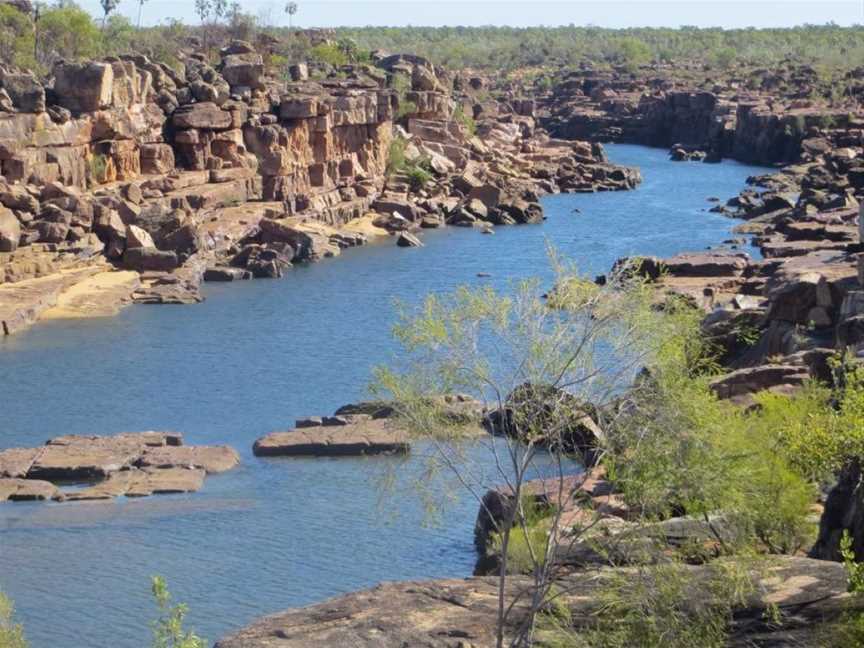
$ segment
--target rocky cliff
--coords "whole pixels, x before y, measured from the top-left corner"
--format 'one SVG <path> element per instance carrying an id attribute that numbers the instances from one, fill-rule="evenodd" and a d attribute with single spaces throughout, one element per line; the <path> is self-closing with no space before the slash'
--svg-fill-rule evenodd
<path id="1" fill-rule="evenodd" d="M 638 183 L 638 172 L 608 165 L 598 145 L 549 139 L 536 125 L 531 102 L 496 105 L 495 113 L 473 124 L 457 118 L 456 76 L 418 57 L 402 54 L 379 59 L 376 65 L 347 66 L 328 76 L 312 80 L 304 63 L 290 67 L 290 81 L 269 76 L 262 56 L 247 43 L 236 40 L 222 50 L 218 64 L 192 52 L 179 70 L 138 55 L 79 63 L 59 62 L 45 82 L 25 71 L 0 68 L 0 321 L 7 335 L 44 316 L 75 316 L 111 313 L 125 303 L 186 303 L 200 300 L 200 281 L 279 276 L 292 264 L 337 255 L 342 248 L 362 244 L 370 237 L 399 234 L 400 245 L 420 243 L 409 231 L 448 224 L 481 227 L 539 221 L 543 216 L 537 197 L 544 192 L 626 189 Z"/>

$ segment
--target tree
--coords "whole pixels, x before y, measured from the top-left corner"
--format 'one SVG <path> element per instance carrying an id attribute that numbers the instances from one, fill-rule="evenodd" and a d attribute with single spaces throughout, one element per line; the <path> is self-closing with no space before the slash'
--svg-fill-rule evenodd
<path id="1" fill-rule="evenodd" d="M 104 13 L 102 21 L 102 25 L 104 29 L 109 14 L 116 10 L 119 4 L 119 0 L 100 0 L 100 4 L 102 8 Z"/>
<path id="2" fill-rule="evenodd" d="M 433 446 L 420 487 L 430 506 L 440 506 L 449 494 L 440 494 L 433 476 L 445 470 L 476 499 L 494 528 L 493 538 L 498 562 L 497 647 L 502 647 L 508 639 L 515 646 L 533 646 L 539 614 L 558 598 L 554 585 L 562 569 L 558 558 L 587 536 L 597 520 L 587 511 L 584 524 L 564 524 L 562 515 L 573 494 L 567 485 L 575 469 L 574 459 L 589 466 L 597 461 L 606 414 L 621 398 L 643 364 L 650 364 L 664 342 L 663 314 L 651 308 L 651 291 L 633 274 L 618 272 L 602 287 L 580 277 L 571 266 L 552 257 L 557 281 L 547 301 L 537 280 L 520 282 L 513 295 L 488 288 L 461 288 L 449 295 L 430 295 L 417 309 L 404 309 L 394 333 L 401 346 L 400 360 L 393 366 L 376 369 L 376 392 L 394 403 L 403 426 Z M 465 395 L 482 404 L 485 425 L 497 435 L 493 440 L 476 442 L 477 412 L 455 415 L 447 394 Z M 539 517 L 536 508 L 537 485 L 530 480 L 545 475 L 541 488 L 549 510 Z M 490 476 L 472 460 L 479 447 L 496 467 Z M 530 574 L 529 585 L 516 585 L 510 576 L 513 570 Z M 495 488 L 508 503 L 496 508 L 486 493 Z M 528 612 L 517 623 L 512 619 L 517 602 L 526 604 Z M 436 485 L 431 491 L 423 487 L 430 482 Z"/>
<path id="3" fill-rule="evenodd" d="M 139 30 L 141 28 L 142 20 L 143 7 L 145 3 L 148 0 L 139 0 L 139 9 L 138 13 L 137 26 Z"/>
<path id="4" fill-rule="evenodd" d="M 0 62 L 21 67 L 33 67 L 35 63 L 33 54 L 35 38 L 33 33 L 33 29 L 27 16 L 8 4 L 0 4 Z"/>
<path id="5" fill-rule="evenodd" d="M 71 60 L 95 57 L 99 53 L 102 42 L 102 34 L 88 13 L 76 6 L 56 7 L 43 11 L 36 26 L 38 43 L 37 63 L 44 68 L 49 68 L 59 58 Z"/>
<path id="6" fill-rule="evenodd" d="M 289 2 L 286 4 L 285 11 L 289 17 L 289 29 L 293 29 L 293 16 L 297 13 L 298 9 L 298 4 L 295 2 Z"/>

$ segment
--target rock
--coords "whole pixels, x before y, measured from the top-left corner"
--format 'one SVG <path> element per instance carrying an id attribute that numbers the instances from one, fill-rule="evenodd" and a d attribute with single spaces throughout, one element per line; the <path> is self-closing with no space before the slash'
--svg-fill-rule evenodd
<path id="1" fill-rule="evenodd" d="M 414 235 L 408 232 L 401 232 L 397 240 L 397 245 L 400 247 L 423 247 L 423 243 Z"/>
<path id="2" fill-rule="evenodd" d="M 16 108 L 22 112 L 33 113 L 43 113 L 46 109 L 46 97 L 44 88 L 37 78 L 31 74 L 6 72 L 0 68 L 0 85 L 9 97 Z"/>
<path id="3" fill-rule="evenodd" d="M 133 469 L 111 473 L 106 479 L 82 490 L 61 492 L 55 498 L 66 501 L 104 500 L 122 496 L 131 497 L 143 497 L 159 494 L 166 494 L 196 492 L 202 488 L 205 477 L 205 471 L 197 468 L 171 467 L 167 468 L 155 468 Z"/>
<path id="4" fill-rule="evenodd" d="M 27 479 L 16 479 L 0 478 L 0 502 L 9 501 L 27 501 L 50 500 L 56 497 L 59 491 L 55 485 L 47 481 Z"/>
<path id="5" fill-rule="evenodd" d="M 182 106 L 177 109 L 172 116 L 173 125 L 179 129 L 221 130 L 225 130 L 231 127 L 232 120 L 229 112 L 223 110 L 213 102 L 204 102 Z"/>
<path id="6" fill-rule="evenodd" d="M 227 446 L 162 446 L 147 449 L 136 463 L 138 467 L 168 468 L 172 467 L 199 468 L 204 470 L 209 474 L 225 472 L 237 466 L 240 462 L 239 456 L 235 450 Z"/>
<path id="7" fill-rule="evenodd" d="M 713 252 L 709 253 L 691 253 L 678 255 L 664 260 L 663 265 L 670 274 L 677 276 L 696 276 L 703 277 L 726 276 L 737 276 L 742 274 L 748 265 L 748 255 L 741 253 L 728 253 Z"/>
<path id="8" fill-rule="evenodd" d="M 264 88 L 262 81 L 264 74 L 264 67 L 261 55 L 250 52 L 245 53 L 229 54 L 223 58 L 221 74 L 227 83 L 233 87 L 241 86 L 255 90 Z"/>
<path id="9" fill-rule="evenodd" d="M 801 387 L 810 377 L 807 367 L 795 365 L 765 365 L 756 367 L 746 368 L 735 371 L 714 380 L 710 384 L 710 388 L 722 399 L 740 400 L 744 397 L 760 391 L 766 390 L 786 392 Z"/>
<path id="10" fill-rule="evenodd" d="M 399 648 L 419 646 L 426 648 L 490 648 L 495 645 L 498 577 L 476 577 L 472 578 L 418 582 L 387 583 L 310 606 L 270 615 L 216 642 L 215 648 L 319 648 L 344 645 L 353 648 Z M 851 610 L 860 611 L 864 606 L 860 598 L 850 598 L 846 592 L 846 573 L 840 564 L 799 557 L 777 556 L 762 570 L 753 571 L 754 593 L 733 611 L 727 644 L 732 648 L 751 646 L 817 646 L 829 626 Z M 604 611 L 602 594 L 615 582 L 619 583 L 638 573 L 635 568 L 604 568 L 569 573 L 555 583 L 556 591 L 562 592 L 556 604 L 566 607 L 576 634 L 596 623 L 596 615 Z M 514 575 L 506 580 L 505 601 L 516 601 L 505 628 L 505 642 L 508 646 L 524 620 L 531 579 Z M 703 593 L 716 573 L 714 565 L 683 566 L 688 591 Z M 696 614 L 703 601 L 702 595 L 685 598 L 682 614 L 688 614 L 691 602 Z M 783 610 L 783 624 L 768 622 L 771 608 Z"/>
<path id="11" fill-rule="evenodd" d="M 215 282 L 228 282 L 238 280 L 249 280 L 253 278 L 253 272 L 239 268 L 227 267 L 214 267 L 205 269 L 203 277 L 204 281 Z"/>
<path id="12" fill-rule="evenodd" d="M 148 232 L 137 226 L 133 225 L 126 225 L 126 233 L 127 249 L 138 248 L 155 248 L 155 244 L 152 237 Z"/>
<path id="13" fill-rule="evenodd" d="M 0 207 L 0 252 L 14 252 L 18 247 L 21 236 L 21 230 L 20 223 L 11 210 L 4 207 Z"/>
<path id="14" fill-rule="evenodd" d="M 0 478 L 25 478 L 36 458 L 39 456 L 40 448 L 14 448 L 0 451 Z"/>
<path id="15" fill-rule="evenodd" d="M 406 433 L 396 428 L 385 420 L 368 420 L 346 425 L 311 427 L 300 428 L 286 432 L 274 432 L 256 441 L 253 447 L 253 451 L 256 456 L 352 456 L 382 454 L 407 453 L 410 448 Z"/>
<path id="16" fill-rule="evenodd" d="M 308 67 L 306 63 L 299 63 L 289 66 L 289 74 L 292 81 L 303 81 L 307 80 L 309 76 Z"/>
<path id="17" fill-rule="evenodd" d="M 111 64 L 93 62 L 79 63 L 69 63 L 61 62 L 54 66 L 54 93 L 60 105 L 74 112 L 92 112 L 107 108 L 111 106 L 114 80 L 114 73 Z"/>
<path id="18" fill-rule="evenodd" d="M 172 251 L 163 251 L 151 246 L 152 247 L 141 247 L 127 248 L 122 257 L 123 265 L 128 268 L 141 272 L 167 272 L 178 268 L 180 264 L 176 252 Z"/>

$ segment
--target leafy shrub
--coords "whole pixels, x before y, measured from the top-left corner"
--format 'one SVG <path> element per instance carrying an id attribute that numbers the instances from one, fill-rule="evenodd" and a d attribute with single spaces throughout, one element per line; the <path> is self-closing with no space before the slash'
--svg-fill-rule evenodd
<path id="1" fill-rule="evenodd" d="M 25 638 L 22 626 L 14 622 L 14 607 L 11 601 L 7 596 L 0 592 L 0 648 L 27 648 L 28 644 Z"/>
<path id="2" fill-rule="evenodd" d="M 470 137 L 476 135 L 477 128 L 476 123 L 472 116 L 471 116 L 466 113 L 461 105 L 457 105 L 453 116 L 454 120 L 463 125 Z"/>
<path id="3" fill-rule="evenodd" d="M 25 68 L 35 68 L 34 49 L 34 41 L 32 27 L 30 20 L 27 16 L 8 4 L 0 4 L 0 63 L 5 63 Z"/>
<path id="4" fill-rule="evenodd" d="M 183 623 L 189 608 L 183 603 L 171 605 L 171 595 L 167 588 L 166 580 L 159 576 L 153 576 L 151 590 L 161 615 L 152 625 L 153 639 L 151 648 L 207 648 L 207 641 L 197 636 L 194 632 L 183 630 Z"/>
<path id="5" fill-rule="evenodd" d="M 339 67 L 349 63 L 349 58 L 337 45 L 324 43 L 315 46 L 311 49 L 310 56 L 316 60 L 330 65 L 335 67 Z"/>

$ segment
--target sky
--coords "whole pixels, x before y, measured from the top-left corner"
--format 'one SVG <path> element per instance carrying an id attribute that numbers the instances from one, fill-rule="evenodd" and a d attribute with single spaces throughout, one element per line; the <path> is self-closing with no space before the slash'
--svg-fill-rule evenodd
<path id="1" fill-rule="evenodd" d="M 455 1 L 407 0 L 396 2 L 357 0 L 297 0 L 299 9 L 293 24 L 300 27 L 440 25 L 454 26 L 505 25 L 520 27 L 542 25 L 593 25 L 613 28 L 642 26 L 669 27 L 692 25 L 703 27 L 787 27 L 806 23 L 819 24 L 834 22 L 840 25 L 864 24 L 864 0 L 749 0 L 526 0 L 522 1 L 476 0 Z M 193 0 L 146 0 L 143 9 L 143 24 L 156 24 L 168 18 L 178 18 L 188 23 L 197 23 Z M 243 10 L 272 25 L 288 25 L 288 17 L 284 12 L 285 0 L 240 0 Z M 136 23 L 139 0 L 121 0 L 119 11 Z M 79 4 L 95 15 L 101 16 L 100 0 L 78 0 Z"/>

